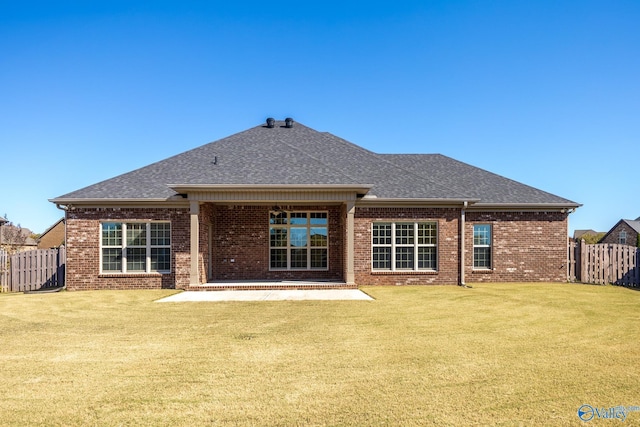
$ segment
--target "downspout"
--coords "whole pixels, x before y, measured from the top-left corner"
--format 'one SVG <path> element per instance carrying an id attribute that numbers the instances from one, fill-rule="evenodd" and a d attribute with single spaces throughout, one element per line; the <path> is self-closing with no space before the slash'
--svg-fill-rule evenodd
<path id="1" fill-rule="evenodd" d="M 56 207 L 61 210 L 64 211 L 64 226 L 65 228 L 64 233 L 65 255 L 66 253 L 68 238 L 67 234 L 68 214 L 69 206 L 63 206 L 57 203 L 56 202 Z M 67 278 L 67 271 L 66 260 L 65 258 L 64 279 L 64 284 L 61 290 L 66 290 Z"/>
<path id="2" fill-rule="evenodd" d="M 575 207 L 567 210 L 563 209 L 561 211 L 562 213 L 566 213 L 567 217 L 566 224 L 566 237 L 567 245 L 570 249 L 569 241 L 570 237 L 569 236 L 570 227 L 569 220 L 569 215 L 575 211 Z M 571 275 L 571 256 L 568 249 L 565 262 L 566 268 L 566 281 L 570 283 Z M 573 270 L 575 275 L 577 268 L 576 264 L 574 259 L 574 266 Z M 565 267 L 563 265 L 561 268 Z"/>
<path id="3" fill-rule="evenodd" d="M 460 281 L 459 285 L 463 287 L 467 287 L 465 281 L 465 233 L 466 213 L 466 209 L 468 206 L 468 202 L 464 200 L 463 205 L 461 210 L 460 223 L 460 257 L 459 255 L 460 263 Z"/>

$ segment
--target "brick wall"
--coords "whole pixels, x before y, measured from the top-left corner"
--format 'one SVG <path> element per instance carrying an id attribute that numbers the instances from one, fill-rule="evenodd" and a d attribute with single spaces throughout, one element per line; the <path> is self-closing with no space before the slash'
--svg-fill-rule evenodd
<path id="1" fill-rule="evenodd" d="M 189 216 L 188 209 L 172 209 L 76 208 L 67 212 L 67 239 L 66 284 L 68 290 L 111 289 L 140 289 L 183 288 L 189 284 Z M 130 274 L 100 274 L 100 221 L 126 221 L 129 220 L 171 220 L 172 261 L 171 266 L 171 274 L 161 274 L 157 273 L 147 274 L 136 273 Z"/>
<path id="2" fill-rule="evenodd" d="M 600 243 L 613 244 L 620 244 L 619 236 L 620 238 L 620 232 L 624 230 L 626 233 L 626 244 L 632 246 L 636 246 L 637 244 L 638 233 L 631 227 L 625 222 L 621 221 L 616 225 L 614 229 L 605 236 Z"/>
<path id="3" fill-rule="evenodd" d="M 355 216 L 355 268 L 356 284 L 361 285 L 395 285 L 418 284 L 458 284 L 459 248 L 459 226 L 460 210 L 451 208 L 357 208 Z M 384 222 L 417 221 L 436 221 L 438 229 L 438 272 L 373 272 L 371 258 L 372 224 L 379 221 Z"/>
<path id="4" fill-rule="evenodd" d="M 355 234 L 356 250 L 355 259 L 356 281 L 358 285 L 451 284 L 460 283 L 459 264 L 460 241 L 459 230 L 460 209 L 386 208 L 357 208 L 355 220 Z M 465 231 L 465 279 L 466 283 L 479 282 L 522 282 L 541 281 L 562 282 L 567 280 L 567 215 L 560 213 L 532 212 L 495 212 L 489 213 L 467 212 Z M 371 266 L 371 243 L 372 223 L 378 221 L 394 222 L 409 221 L 438 221 L 438 268 L 436 272 L 373 272 Z M 491 270 L 473 270 L 473 227 L 475 223 L 492 224 L 493 264 Z"/>
<path id="5" fill-rule="evenodd" d="M 186 288 L 189 284 L 190 260 L 190 217 L 188 208 L 172 209 L 78 208 L 67 212 L 67 288 L 71 290 L 92 289 L 133 289 Z M 455 284 L 460 282 L 459 265 L 460 240 L 459 236 L 460 210 L 452 208 L 357 208 L 355 216 L 355 277 L 357 285 Z M 314 211 L 329 211 L 329 271 L 269 271 L 269 206 L 229 206 L 204 203 L 200 209 L 200 243 L 199 270 L 201 283 L 211 280 L 343 280 L 346 263 L 346 211 L 345 206 L 283 206 L 287 210 Z M 544 281 L 565 281 L 567 253 L 567 215 L 559 213 L 523 212 L 485 213 L 468 212 L 466 218 L 465 282 Z M 100 221 L 125 221 L 130 220 L 171 220 L 172 257 L 170 274 L 100 274 Z M 438 225 L 438 268 L 436 272 L 371 272 L 371 229 L 374 221 L 398 222 L 403 221 L 436 221 Z M 473 270 L 473 227 L 475 223 L 491 224 L 493 232 L 493 268 L 489 271 Z"/>
<path id="6" fill-rule="evenodd" d="M 236 206 L 212 205 L 213 217 L 212 280 L 305 280 L 318 279 L 343 280 L 344 252 L 343 238 L 344 230 L 344 220 L 340 206 L 281 206 L 282 209 L 293 211 L 328 211 L 329 235 L 329 271 L 269 271 L 269 206 Z"/>
<path id="7" fill-rule="evenodd" d="M 568 233 L 567 228 L 567 214 L 547 212 L 504 212 L 490 213 L 468 212 L 466 216 L 466 237 L 465 268 L 466 282 L 534 282 L 538 281 L 563 282 L 567 280 Z M 473 270 L 473 224 L 490 224 L 492 228 L 492 250 L 493 268 L 489 270 Z"/>

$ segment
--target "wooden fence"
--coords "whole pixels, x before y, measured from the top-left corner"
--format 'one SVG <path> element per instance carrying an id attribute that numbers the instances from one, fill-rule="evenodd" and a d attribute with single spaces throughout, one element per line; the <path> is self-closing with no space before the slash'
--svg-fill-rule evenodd
<path id="1" fill-rule="evenodd" d="M 588 244 L 571 242 L 569 246 L 569 262 L 568 277 L 569 281 L 598 284 L 613 284 L 634 287 L 640 287 L 640 249 L 629 245 L 609 244 Z"/>
<path id="2" fill-rule="evenodd" d="M 10 284 L 9 279 L 9 258 L 7 252 L 0 248 L 0 292 L 8 292 Z"/>
<path id="3" fill-rule="evenodd" d="M 11 256 L 7 256 L 6 252 L 0 252 L 0 268 L 5 267 L 4 273 L 0 272 L 1 292 L 18 292 L 42 290 L 61 287 L 64 285 L 66 252 L 64 246 L 57 249 L 47 249 L 19 252 Z"/>

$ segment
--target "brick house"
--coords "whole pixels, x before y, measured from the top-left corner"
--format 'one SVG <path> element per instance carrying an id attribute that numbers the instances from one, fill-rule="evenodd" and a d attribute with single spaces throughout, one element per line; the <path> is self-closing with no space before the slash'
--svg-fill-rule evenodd
<path id="1" fill-rule="evenodd" d="M 579 204 L 441 155 L 377 154 L 326 132 L 319 132 L 296 122 L 268 119 L 267 123 L 51 200 L 66 212 L 67 289 L 202 288 L 202 284 L 250 281 L 310 281 L 338 286 L 426 284 L 457 284 L 486 281 L 566 281 L 568 216 Z"/>
<path id="2" fill-rule="evenodd" d="M 634 220 L 628 220 L 622 219 L 604 235 L 600 241 L 600 243 L 615 244 L 620 244 L 633 246 L 637 246 L 639 241 L 638 236 L 640 233 L 640 216 Z"/>
<path id="3" fill-rule="evenodd" d="M 57 248 L 64 244 L 65 234 L 65 219 L 61 218 L 41 234 L 37 241 L 38 249 L 44 249 Z"/>

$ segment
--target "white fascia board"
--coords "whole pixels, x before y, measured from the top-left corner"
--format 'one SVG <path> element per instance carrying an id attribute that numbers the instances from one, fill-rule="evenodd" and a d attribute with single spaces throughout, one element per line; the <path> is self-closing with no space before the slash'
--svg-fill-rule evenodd
<path id="1" fill-rule="evenodd" d="M 113 207 L 177 207 L 188 206 L 189 203 L 187 199 L 180 197 L 172 197 L 167 199 L 153 198 L 146 199 L 114 198 L 59 198 L 49 199 L 48 201 L 60 206 L 74 206 L 93 207 L 91 206 L 102 207 L 106 206 Z"/>
<path id="2" fill-rule="evenodd" d="M 582 206 L 582 204 L 569 202 L 565 203 L 477 203 L 469 207 L 469 211 L 566 211 L 575 209 Z"/>
<path id="3" fill-rule="evenodd" d="M 373 206 L 388 207 L 399 206 L 403 207 L 420 206 L 464 206 L 466 202 L 468 206 L 472 205 L 480 199 L 463 199 L 453 198 L 449 199 L 439 198 L 386 198 L 366 197 L 357 200 L 357 206 Z"/>

